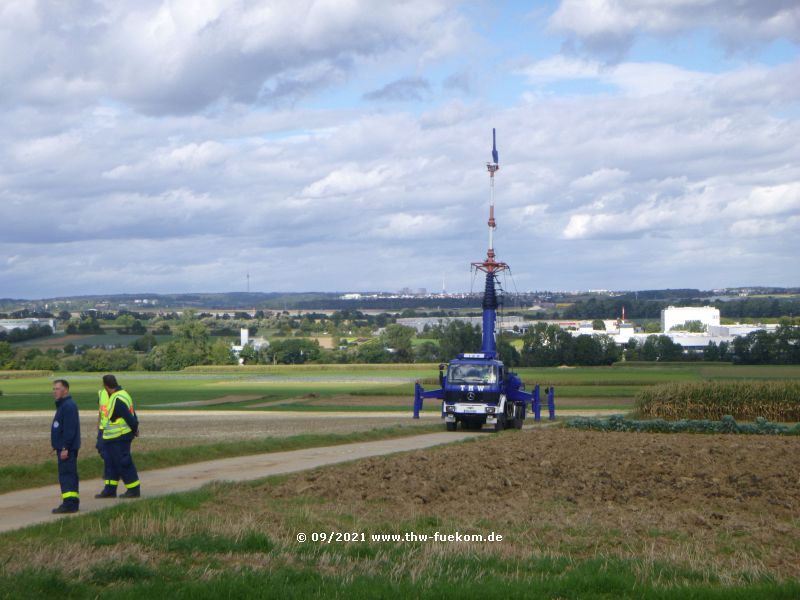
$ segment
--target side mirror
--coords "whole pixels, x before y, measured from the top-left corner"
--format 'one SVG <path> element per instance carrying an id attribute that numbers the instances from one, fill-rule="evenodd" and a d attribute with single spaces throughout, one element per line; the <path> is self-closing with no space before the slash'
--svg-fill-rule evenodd
<path id="1" fill-rule="evenodd" d="M 442 364 L 439 365 L 439 381 L 440 387 L 444 388 L 445 382 L 445 377 L 444 370 L 446 366 L 446 365 L 442 363 Z"/>

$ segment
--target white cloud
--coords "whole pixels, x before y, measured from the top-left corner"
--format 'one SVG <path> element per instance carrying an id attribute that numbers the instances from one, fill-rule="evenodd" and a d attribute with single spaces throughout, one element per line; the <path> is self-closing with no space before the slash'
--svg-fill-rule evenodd
<path id="1" fill-rule="evenodd" d="M 555 31 L 571 34 L 588 49 L 616 59 L 623 55 L 637 37 L 646 34 L 670 35 L 703 28 L 714 29 L 727 49 L 741 48 L 751 44 L 783 39 L 800 42 L 800 7 L 795 0 L 772 0 L 768 2 L 761 0 L 643 0 L 563 0 L 549 21 L 550 28 Z"/>
<path id="2" fill-rule="evenodd" d="M 486 49 L 450 2 L 396 4 L 384 14 L 369 3 L 171 3 L 147 0 L 134 4 L 87 4 L 79 16 L 66 4 L 5 3 L 0 6 L 0 48 L 31 47 L 14 61 L 0 51 L 0 71 L 5 85 L 0 118 L 0 277 L 4 295 L 47 295 L 54 280 L 66 279 L 71 292 L 217 290 L 236 289 L 250 271 L 254 289 L 396 289 L 402 286 L 438 288 L 445 274 L 448 289 L 469 289 L 469 262 L 484 256 L 489 187 L 485 164 L 491 148 L 491 127 L 496 127 L 502 168 L 496 178 L 497 257 L 513 266 L 517 288 L 662 287 L 771 283 L 788 284 L 799 254 L 800 174 L 800 59 L 774 66 L 753 62 L 678 67 L 666 59 L 610 65 L 584 58 L 546 57 L 523 66 L 499 44 L 485 62 L 430 58 L 457 46 L 435 44 L 436 34 L 457 26 L 460 49 Z M 430 83 L 430 98 L 412 107 L 361 101 L 362 93 L 411 74 Z M 442 83 L 449 73 L 468 73 L 471 84 L 455 92 Z M 523 102 L 513 64 L 536 92 Z M 562 93 L 556 83 L 591 83 L 577 93 Z M 508 45 L 525 52 L 524 39 Z"/>
<path id="3" fill-rule="evenodd" d="M 267 4 L 235 0 L 209 0 L 198 2 L 173 2 L 166 0 L 149 0 L 142 2 L 85 4 L 79 12 L 68 7 L 17 1 L 0 12 L 0 51 L 0 74 L 4 74 L 4 100 L 21 99 L 48 104 L 58 97 L 84 102 L 107 97 L 130 104 L 146 112 L 160 114 L 193 112 L 221 101 L 250 103 L 297 95 L 343 78 L 357 60 L 365 60 L 421 43 L 431 49 L 453 36 L 454 21 L 462 22 L 449 8 L 450 0 L 417 0 L 379 5 L 361 0 L 284 0 Z M 21 53 L 11 50 L 25 46 L 32 37 L 38 40 L 36 52 Z M 455 49 L 451 42 L 437 54 Z"/>

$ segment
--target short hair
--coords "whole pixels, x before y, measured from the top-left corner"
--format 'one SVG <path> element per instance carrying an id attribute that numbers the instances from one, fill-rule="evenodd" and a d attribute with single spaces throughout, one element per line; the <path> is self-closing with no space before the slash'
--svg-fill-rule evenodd
<path id="1" fill-rule="evenodd" d="M 69 390 L 69 384 L 67 380 L 63 379 L 57 379 L 53 381 L 53 384 L 60 384 L 68 390 Z"/>
<path id="2" fill-rule="evenodd" d="M 115 388 L 119 387 L 117 380 L 115 376 L 111 374 L 108 374 L 103 376 L 102 380 L 104 385 L 109 388 Z"/>

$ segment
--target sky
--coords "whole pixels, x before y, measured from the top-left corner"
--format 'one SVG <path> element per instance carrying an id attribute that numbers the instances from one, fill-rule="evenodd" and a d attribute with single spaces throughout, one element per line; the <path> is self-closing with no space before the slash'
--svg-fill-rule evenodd
<path id="1" fill-rule="evenodd" d="M 795 0 L 567 0 L 544 2 L 421 0 L 75 0 L 1 0 L 0 5 L 0 298 L 36 298 L 88 294 L 246 291 L 266 292 L 478 289 L 469 266 L 486 255 L 492 127 L 496 128 L 500 163 L 495 185 L 496 257 L 512 266 L 507 291 L 800 286 L 800 4 Z"/>

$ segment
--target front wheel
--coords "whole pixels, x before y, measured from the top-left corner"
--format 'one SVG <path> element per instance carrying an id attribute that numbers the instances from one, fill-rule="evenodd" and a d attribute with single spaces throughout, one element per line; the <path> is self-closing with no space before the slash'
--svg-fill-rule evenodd
<path id="1" fill-rule="evenodd" d="M 446 430 L 449 431 L 456 431 L 457 429 L 457 422 L 446 422 Z"/>
<path id="2" fill-rule="evenodd" d="M 497 432 L 502 431 L 505 427 L 505 416 L 503 415 L 498 415 L 497 418 L 496 422 L 494 426 L 494 431 Z"/>

